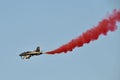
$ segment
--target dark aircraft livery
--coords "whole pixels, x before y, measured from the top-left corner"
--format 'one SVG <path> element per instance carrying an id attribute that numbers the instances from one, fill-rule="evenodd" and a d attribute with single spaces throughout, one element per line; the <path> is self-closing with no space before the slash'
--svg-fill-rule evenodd
<path id="1" fill-rule="evenodd" d="M 32 56 L 36 56 L 35 55 L 37 56 L 43 54 L 40 50 L 40 47 L 37 47 L 36 50 L 32 51 L 29 51 L 21 53 L 19 56 L 21 56 L 22 59 L 28 59 Z"/>

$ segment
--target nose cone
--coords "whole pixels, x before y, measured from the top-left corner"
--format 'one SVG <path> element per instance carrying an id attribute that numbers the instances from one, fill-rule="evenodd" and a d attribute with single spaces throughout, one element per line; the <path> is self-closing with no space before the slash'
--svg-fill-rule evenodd
<path id="1" fill-rule="evenodd" d="M 22 56 L 22 52 L 21 54 L 18 55 L 21 56 Z"/>
<path id="2" fill-rule="evenodd" d="M 27 55 L 26 52 L 22 52 L 24 53 L 19 54 L 19 56 L 26 56 Z"/>

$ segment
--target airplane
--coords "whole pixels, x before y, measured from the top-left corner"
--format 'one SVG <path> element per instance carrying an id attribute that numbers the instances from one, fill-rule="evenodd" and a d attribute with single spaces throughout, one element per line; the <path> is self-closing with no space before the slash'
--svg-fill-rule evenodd
<path id="1" fill-rule="evenodd" d="M 43 54 L 40 50 L 40 49 L 39 45 L 36 49 L 37 50 L 32 51 L 28 51 L 24 52 L 19 55 L 22 59 L 28 59 L 32 56 L 36 56 L 35 55 L 37 56 Z"/>

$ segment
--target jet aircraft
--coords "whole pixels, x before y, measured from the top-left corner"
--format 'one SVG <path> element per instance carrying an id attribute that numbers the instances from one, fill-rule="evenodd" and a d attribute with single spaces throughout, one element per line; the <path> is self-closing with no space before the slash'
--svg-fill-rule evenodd
<path id="1" fill-rule="evenodd" d="M 28 51 L 24 52 L 19 55 L 22 59 L 28 59 L 32 56 L 36 56 L 35 55 L 37 56 L 43 54 L 40 50 L 40 49 L 39 45 L 36 49 L 37 50 L 32 51 Z"/>

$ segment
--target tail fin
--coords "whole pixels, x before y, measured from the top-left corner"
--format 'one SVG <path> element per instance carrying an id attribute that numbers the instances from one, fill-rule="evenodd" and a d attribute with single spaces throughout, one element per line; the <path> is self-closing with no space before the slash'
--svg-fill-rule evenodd
<path id="1" fill-rule="evenodd" d="M 40 47 L 38 46 L 35 51 L 38 52 L 40 52 Z"/>

